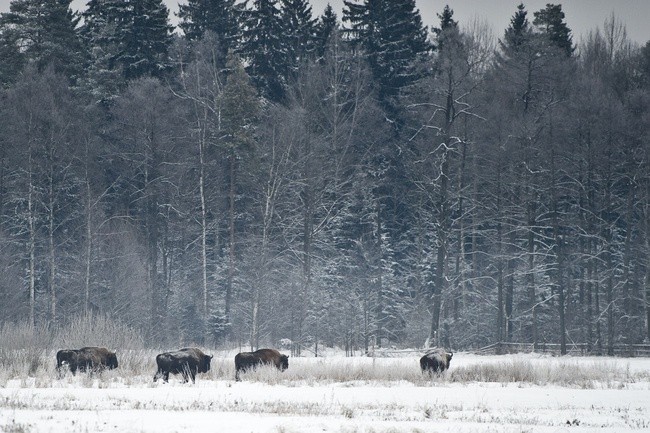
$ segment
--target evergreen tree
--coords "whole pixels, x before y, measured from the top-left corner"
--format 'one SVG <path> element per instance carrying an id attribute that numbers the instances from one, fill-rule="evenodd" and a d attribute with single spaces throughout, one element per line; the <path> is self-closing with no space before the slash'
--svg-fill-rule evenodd
<path id="1" fill-rule="evenodd" d="M 125 81 L 148 76 L 161 77 L 168 68 L 168 49 L 171 43 L 173 27 L 169 23 L 169 11 L 162 0 L 143 0 L 135 2 L 124 0 L 90 0 L 83 15 L 84 19 L 83 33 L 91 52 L 91 70 L 95 76 L 117 71 Z"/>
<path id="2" fill-rule="evenodd" d="M 336 14 L 330 4 L 328 4 L 323 14 L 316 24 L 316 35 L 315 40 L 316 48 L 316 53 L 319 58 L 324 56 L 333 34 L 338 29 L 338 19 Z"/>
<path id="3" fill-rule="evenodd" d="M 282 11 L 283 33 L 287 50 L 288 67 L 290 72 L 295 72 L 300 64 L 305 60 L 307 56 L 314 52 L 314 48 L 316 31 L 316 24 L 317 20 L 312 18 L 312 10 L 308 0 L 281 0 Z"/>
<path id="4" fill-rule="evenodd" d="M 26 61 L 35 63 L 38 69 L 42 72 L 49 64 L 72 81 L 77 80 L 83 69 L 83 47 L 77 31 L 79 16 L 70 9 L 71 0 L 13 0 L 10 5 L 10 13 L 3 13 L 0 17 L 0 30 L 3 36 L 4 51 L 14 51 L 16 44 Z M 21 62 L 13 56 L 15 66 Z"/>
<path id="5" fill-rule="evenodd" d="M 0 64 L 0 86 L 7 86 L 15 81 L 19 73 L 24 66 L 26 60 L 24 55 L 20 50 L 14 34 L 10 31 L 2 30 L 0 33 L 0 58 L 4 60 Z"/>
<path id="6" fill-rule="evenodd" d="M 523 3 L 520 3 L 517 8 L 517 11 L 510 21 L 510 25 L 505 32 L 504 39 L 499 41 L 500 46 L 503 51 L 516 51 L 530 36 L 529 34 L 531 30 L 527 16 L 527 12 Z"/>
<path id="7" fill-rule="evenodd" d="M 90 0 L 87 4 L 87 9 L 83 14 L 84 24 L 81 29 L 81 33 L 89 52 L 89 64 L 85 80 L 85 88 L 97 102 L 107 102 L 113 99 L 125 85 L 122 67 L 118 60 L 119 53 L 122 49 L 120 41 L 125 38 L 117 32 L 123 31 L 123 27 L 119 24 L 127 21 L 124 1 L 120 0 Z"/>
<path id="8" fill-rule="evenodd" d="M 219 57 L 225 65 L 226 56 L 229 50 L 237 48 L 237 40 L 240 32 L 238 20 L 241 10 L 235 4 L 235 0 L 188 0 L 187 4 L 179 4 L 179 9 L 178 16 L 180 20 L 179 26 L 184 33 L 187 39 L 193 41 L 201 39 L 204 35 L 208 31 L 216 35 L 217 41 L 217 47 L 220 53 Z"/>
<path id="9" fill-rule="evenodd" d="M 260 93 L 265 97 L 276 102 L 283 100 L 285 93 L 287 70 L 287 49 L 283 35 L 283 27 L 281 13 L 276 0 L 253 0 L 252 8 L 245 10 L 245 18 L 242 45 L 240 51 L 242 55 L 248 62 L 247 72 Z"/>
<path id="10" fill-rule="evenodd" d="M 123 57 L 123 62 L 125 66 L 125 78 L 130 79 L 149 76 L 161 77 L 169 67 L 168 60 L 168 49 L 171 43 L 173 27 L 169 23 L 169 12 L 163 0 L 141 0 L 131 3 L 133 7 L 132 14 L 133 20 L 129 39 L 125 45 L 126 51 Z"/>
<path id="11" fill-rule="evenodd" d="M 548 36 L 551 44 L 563 50 L 569 58 L 572 54 L 574 50 L 572 41 L 571 30 L 564 21 L 565 15 L 560 5 L 547 4 L 546 8 L 534 13 L 534 18 L 533 23 L 537 29 Z"/>
<path id="12" fill-rule="evenodd" d="M 445 36 L 445 32 L 453 32 L 458 33 L 458 22 L 453 19 L 453 11 L 447 4 L 442 13 L 437 15 L 440 20 L 440 27 L 434 27 L 433 32 L 436 37 L 437 44 L 436 47 L 437 50 L 441 50 L 444 42 Z"/>
<path id="13" fill-rule="evenodd" d="M 380 0 L 366 0 L 361 4 L 346 0 L 342 19 L 350 24 L 348 32 L 352 41 L 362 46 L 366 53 L 374 77 L 378 82 L 378 93 L 380 100 L 390 116 L 394 118 L 398 112 L 396 99 L 400 91 L 417 80 L 419 76 L 415 67 L 416 60 L 431 49 L 427 41 L 427 31 L 423 25 L 419 11 L 415 7 L 415 0 L 394 1 Z"/>

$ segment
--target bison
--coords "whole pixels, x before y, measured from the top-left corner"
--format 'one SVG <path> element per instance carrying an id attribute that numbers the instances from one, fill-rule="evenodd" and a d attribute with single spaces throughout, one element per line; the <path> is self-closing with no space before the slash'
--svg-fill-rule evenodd
<path id="1" fill-rule="evenodd" d="M 207 373 L 210 369 L 210 363 L 213 356 L 207 355 L 197 348 L 184 348 L 174 352 L 167 352 L 157 355 L 156 360 L 158 369 L 153 379 L 155 383 L 161 375 L 164 382 L 168 382 L 169 374 L 182 374 L 184 382 L 188 382 L 190 377 L 195 384 L 195 378 L 197 373 Z"/>
<path id="2" fill-rule="evenodd" d="M 59 350 L 56 355 L 57 361 L 57 368 L 60 372 L 63 366 L 67 366 L 72 373 L 76 375 L 76 371 L 89 372 L 101 371 L 105 369 L 114 369 L 118 367 L 118 363 L 116 353 L 109 350 L 103 347 L 84 347 L 80 349 L 67 349 Z"/>
<path id="3" fill-rule="evenodd" d="M 77 350 L 71 349 L 63 349 L 58 351 L 56 355 L 57 365 L 57 370 L 61 376 L 63 372 L 64 366 L 74 373 L 76 373 L 77 366 L 76 362 L 77 356 Z"/>
<path id="4" fill-rule="evenodd" d="M 240 381 L 240 372 L 262 365 L 273 365 L 282 372 L 288 368 L 288 356 L 281 353 L 274 349 L 260 349 L 254 352 L 244 352 L 238 353 L 235 357 L 235 367 L 236 371 L 235 376 L 236 381 Z"/>
<path id="5" fill-rule="evenodd" d="M 447 352 L 443 349 L 436 349 L 429 352 L 420 359 L 420 365 L 423 372 L 428 372 L 429 374 L 436 373 L 441 373 L 448 369 L 451 360 L 453 356 L 453 353 Z"/>

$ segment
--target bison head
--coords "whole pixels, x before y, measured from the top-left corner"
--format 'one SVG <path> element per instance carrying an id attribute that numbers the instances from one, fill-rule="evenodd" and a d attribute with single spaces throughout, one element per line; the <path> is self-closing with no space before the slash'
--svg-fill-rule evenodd
<path id="1" fill-rule="evenodd" d="M 106 359 L 107 367 L 110 369 L 114 369 L 118 367 L 118 363 L 116 353 L 114 352 L 109 352 Z"/>
<path id="2" fill-rule="evenodd" d="M 281 371 L 288 369 L 288 356 L 286 355 L 281 355 L 280 358 L 280 367 L 279 367 Z"/>
<path id="3" fill-rule="evenodd" d="M 210 365 L 211 359 L 214 357 L 211 355 L 203 355 L 199 362 L 198 371 L 200 373 L 205 373 L 209 371 L 210 369 Z"/>

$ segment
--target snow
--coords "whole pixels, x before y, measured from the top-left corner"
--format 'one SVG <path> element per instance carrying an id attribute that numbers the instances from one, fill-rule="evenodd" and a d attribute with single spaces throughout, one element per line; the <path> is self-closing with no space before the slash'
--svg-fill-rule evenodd
<path id="1" fill-rule="evenodd" d="M 650 431 L 650 360 L 629 358 L 562 358 L 529 355 L 482 356 L 456 353 L 448 372 L 440 378 L 422 379 L 417 370 L 417 357 L 413 355 L 387 359 L 331 357 L 325 358 L 291 358 L 290 369 L 284 373 L 268 371 L 268 378 L 252 374 L 235 383 L 231 370 L 213 368 L 209 374 L 198 376 L 195 384 L 181 382 L 179 377 L 170 378 L 170 383 L 151 382 L 153 374 L 128 376 L 115 370 L 98 376 L 34 377 L 11 378 L 0 390 L 0 431 L 17 432 L 179 432 L 183 431 L 264 432 L 453 432 L 591 432 Z M 540 369 L 549 367 L 582 369 L 588 372 L 595 367 L 616 370 L 611 380 L 585 383 L 584 387 L 554 383 L 453 381 L 454 370 L 492 363 L 508 366 L 521 361 Z M 403 370 L 404 375 L 418 379 L 353 380 L 309 379 L 317 371 L 357 373 L 355 369 L 364 368 L 365 374 L 385 367 Z M 223 358 L 224 366 L 231 360 Z"/>

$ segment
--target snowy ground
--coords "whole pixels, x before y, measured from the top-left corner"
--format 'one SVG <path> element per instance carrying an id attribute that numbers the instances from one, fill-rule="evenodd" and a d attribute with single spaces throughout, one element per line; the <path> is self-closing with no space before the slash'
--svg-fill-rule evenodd
<path id="1" fill-rule="evenodd" d="M 456 353 L 448 372 L 442 378 L 424 379 L 418 370 L 418 355 L 381 359 L 333 357 L 321 358 L 290 358 L 290 369 L 282 374 L 269 370 L 247 375 L 241 383 L 233 381 L 232 357 L 214 358 L 211 373 L 198 376 L 196 384 L 183 384 L 177 376 L 167 384 L 152 382 L 153 370 L 145 375 L 146 367 L 132 375 L 127 365 L 120 376 L 119 369 L 94 377 L 83 375 L 58 378 L 42 374 L 8 379 L 0 391 L 0 431 L 7 432 L 235 432 L 466 432 L 593 432 L 650 431 L 650 359 L 620 358 L 560 358 L 530 355 L 480 356 Z M 504 375 L 492 378 L 496 366 L 503 366 Z"/>

